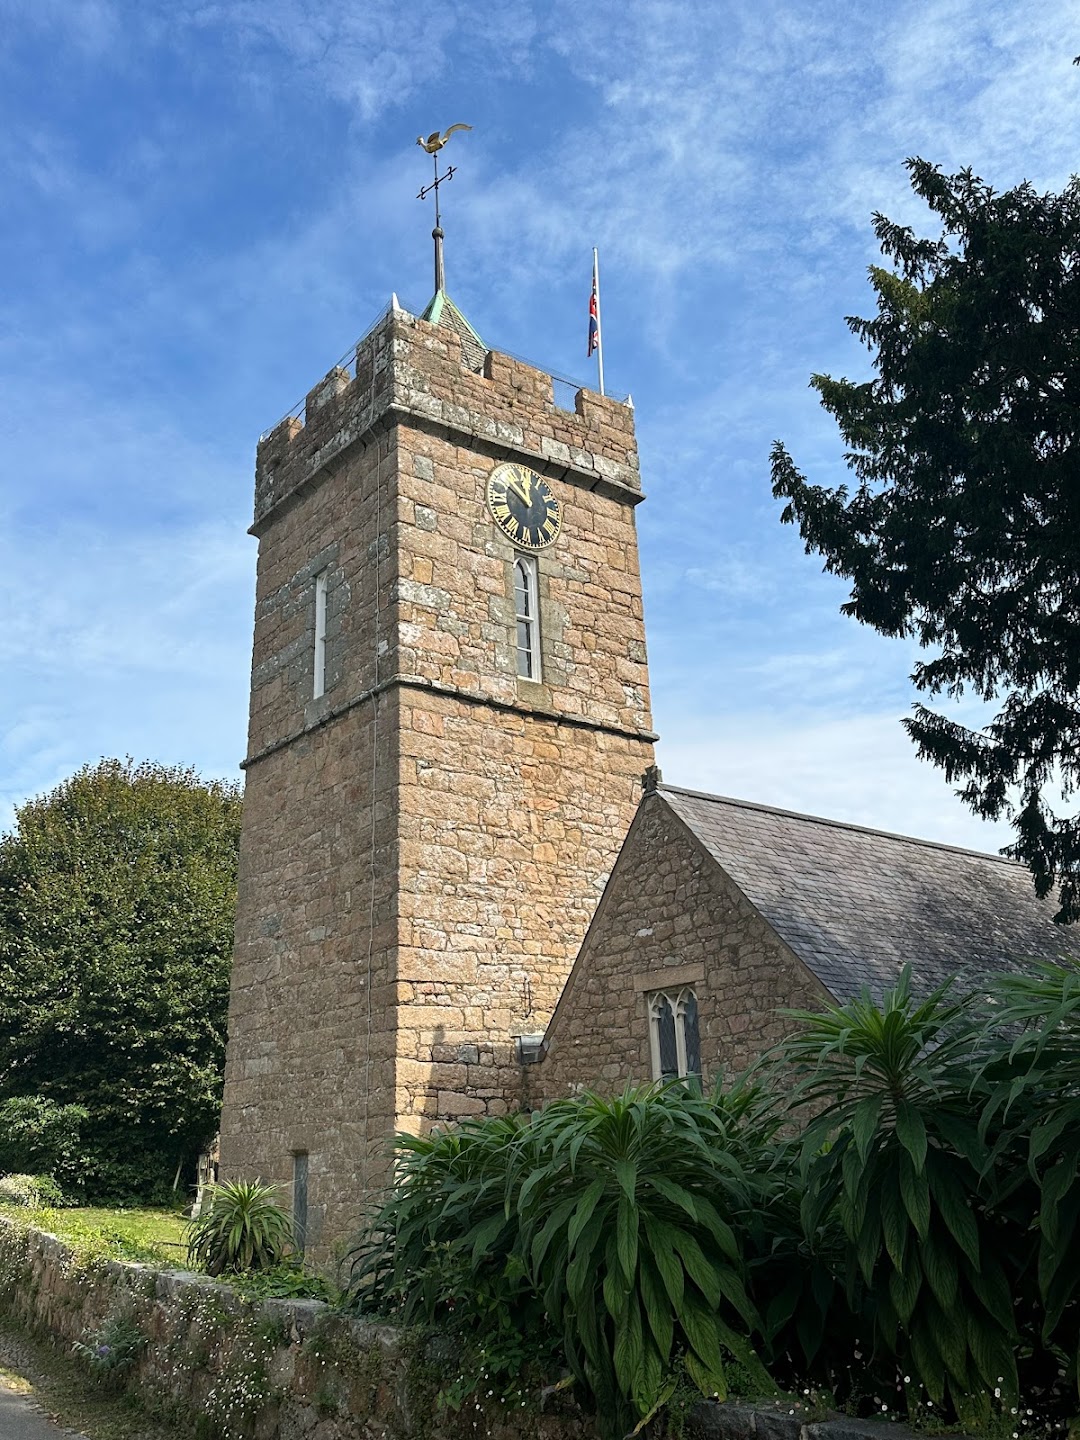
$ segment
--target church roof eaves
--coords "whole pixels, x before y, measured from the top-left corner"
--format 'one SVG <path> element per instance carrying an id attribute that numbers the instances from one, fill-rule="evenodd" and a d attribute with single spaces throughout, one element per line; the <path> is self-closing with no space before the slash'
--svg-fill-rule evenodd
<path id="1" fill-rule="evenodd" d="M 782 939 L 838 1000 L 849 998 L 866 986 L 876 997 L 895 982 L 904 964 L 911 962 L 915 986 L 923 993 L 956 976 L 973 977 L 997 970 L 1020 970 L 1028 960 L 1059 960 L 1080 953 L 1080 937 L 1053 923 L 1051 905 L 1035 897 L 1029 871 L 1003 857 L 662 784 L 657 792 Z"/>

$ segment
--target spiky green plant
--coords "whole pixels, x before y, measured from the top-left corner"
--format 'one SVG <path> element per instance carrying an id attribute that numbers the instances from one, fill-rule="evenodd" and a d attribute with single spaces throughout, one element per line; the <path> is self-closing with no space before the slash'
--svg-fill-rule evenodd
<path id="1" fill-rule="evenodd" d="M 597 1096 L 553 1104 L 535 1119 L 534 1128 L 543 1163 L 532 1170 L 516 1199 L 521 1228 L 520 1252 L 552 1322 L 561 1329 L 566 1360 L 573 1374 L 596 1398 L 598 1411 L 614 1434 L 651 1416 L 673 1391 L 680 1367 L 703 1394 L 727 1397 L 726 1357 L 735 1357 L 764 1394 L 773 1388 L 750 1339 L 761 1322 L 746 1292 L 744 1256 L 730 1218 L 752 1205 L 749 1178 L 726 1144 L 726 1116 L 707 1100 L 671 1084 L 659 1089 L 628 1090 L 611 1101 Z"/>
<path id="2" fill-rule="evenodd" d="M 982 1129 L 1001 1151 L 1014 1143 L 1028 1164 L 1017 1166 L 1015 1184 L 1024 1187 L 1029 1179 L 1037 1185 L 1037 1274 L 1042 1346 L 1068 1356 L 1075 1391 L 1080 1391 L 1080 965 L 1032 963 L 1025 973 L 998 977 L 993 987 L 991 1027 L 999 1038 L 999 1053 L 991 1057 L 979 1076 L 989 1090 L 982 1118 Z"/>
<path id="3" fill-rule="evenodd" d="M 265 1270 L 281 1263 L 294 1244 L 291 1217 L 279 1202 L 280 1186 L 256 1181 L 224 1181 L 215 1186 L 201 1214 L 190 1223 L 187 1233 L 187 1251 L 189 1262 L 199 1266 L 210 1275 Z"/>
<path id="4" fill-rule="evenodd" d="M 976 1122 L 981 1101 L 972 1091 L 981 1044 L 980 1010 L 965 998 L 949 998 L 947 985 L 920 999 L 913 995 L 907 970 L 877 1005 L 868 994 L 818 1013 L 790 1012 L 802 1026 L 782 1047 L 782 1058 L 800 1077 L 792 1103 L 813 1113 L 803 1135 L 804 1223 L 811 1237 L 835 1214 L 848 1241 L 848 1294 L 855 1307 L 860 1286 L 870 1293 L 879 1348 L 922 1382 L 937 1405 L 948 1399 L 962 1420 L 985 1423 L 994 1391 L 1017 1404 L 1016 1330 L 1009 1277 L 999 1258 L 985 1208 L 993 1156 Z"/>
<path id="5" fill-rule="evenodd" d="M 557 1103 L 531 1118 L 468 1121 L 454 1131 L 422 1138 L 400 1137 L 396 1191 L 353 1250 L 352 1301 L 358 1308 L 393 1301 L 404 1320 L 442 1320 L 450 1308 L 469 1317 L 488 1357 L 511 1335 L 526 1337 L 536 1356 L 565 1363 L 586 1397 L 592 1396 L 604 1433 L 620 1437 L 660 1409 L 684 1373 L 704 1394 L 727 1394 L 727 1359 L 734 1356 L 765 1394 L 773 1388 L 750 1339 L 761 1323 L 745 1289 L 738 1219 L 752 1212 L 766 1185 L 739 1162 L 734 1136 L 747 1117 L 734 1102 L 726 1107 L 677 1085 L 628 1090 L 612 1101 L 589 1095 Z"/>

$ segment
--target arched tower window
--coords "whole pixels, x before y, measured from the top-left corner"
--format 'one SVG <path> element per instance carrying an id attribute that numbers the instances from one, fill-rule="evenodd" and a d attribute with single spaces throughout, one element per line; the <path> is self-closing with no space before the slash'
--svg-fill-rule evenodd
<path id="1" fill-rule="evenodd" d="M 517 555 L 514 564 L 514 585 L 516 626 L 517 672 L 519 677 L 538 682 L 541 677 L 537 562 L 535 556 Z"/>
<path id="2" fill-rule="evenodd" d="M 701 1066 L 698 1016 L 696 994 L 692 988 L 685 987 L 676 993 L 656 992 L 649 996 L 649 1022 L 653 1075 L 654 1079 L 701 1077 Z"/>

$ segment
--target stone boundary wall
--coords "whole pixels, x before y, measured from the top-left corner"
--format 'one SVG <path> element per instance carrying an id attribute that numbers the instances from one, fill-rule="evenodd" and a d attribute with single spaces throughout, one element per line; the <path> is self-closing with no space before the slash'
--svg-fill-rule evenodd
<path id="1" fill-rule="evenodd" d="M 0 1219 L 0 1314 L 13 1315 L 28 1328 L 66 1348 L 95 1336 L 108 1319 L 122 1315 L 134 1321 L 148 1341 L 125 1381 L 151 1411 L 190 1429 L 196 1440 L 478 1440 L 596 1440 L 596 1430 L 567 1399 L 547 1414 L 471 1399 L 457 1412 L 439 1404 L 438 1391 L 457 1378 L 452 1343 L 438 1336 L 425 1342 L 391 1328 L 337 1315 L 325 1303 L 311 1300 L 246 1300 L 226 1284 L 198 1274 L 157 1270 L 142 1264 L 83 1258 L 57 1237 Z M 906 1440 L 908 1432 L 895 1425 L 842 1419 L 808 1423 L 783 1405 L 755 1407 L 703 1401 L 688 1417 L 685 1434 L 693 1440 Z"/>

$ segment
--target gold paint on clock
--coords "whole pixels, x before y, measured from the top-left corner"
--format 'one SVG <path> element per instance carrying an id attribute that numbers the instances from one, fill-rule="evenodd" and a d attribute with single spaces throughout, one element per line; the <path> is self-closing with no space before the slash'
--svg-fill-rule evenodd
<path id="1" fill-rule="evenodd" d="M 487 503 L 495 525 L 519 548 L 530 551 L 538 551 L 554 543 L 561 530 L 562 507 L 545 480 L 527 467 L 515 463 L 505 462 L 496 466 L 489 476 L 487 486 Z"/>

